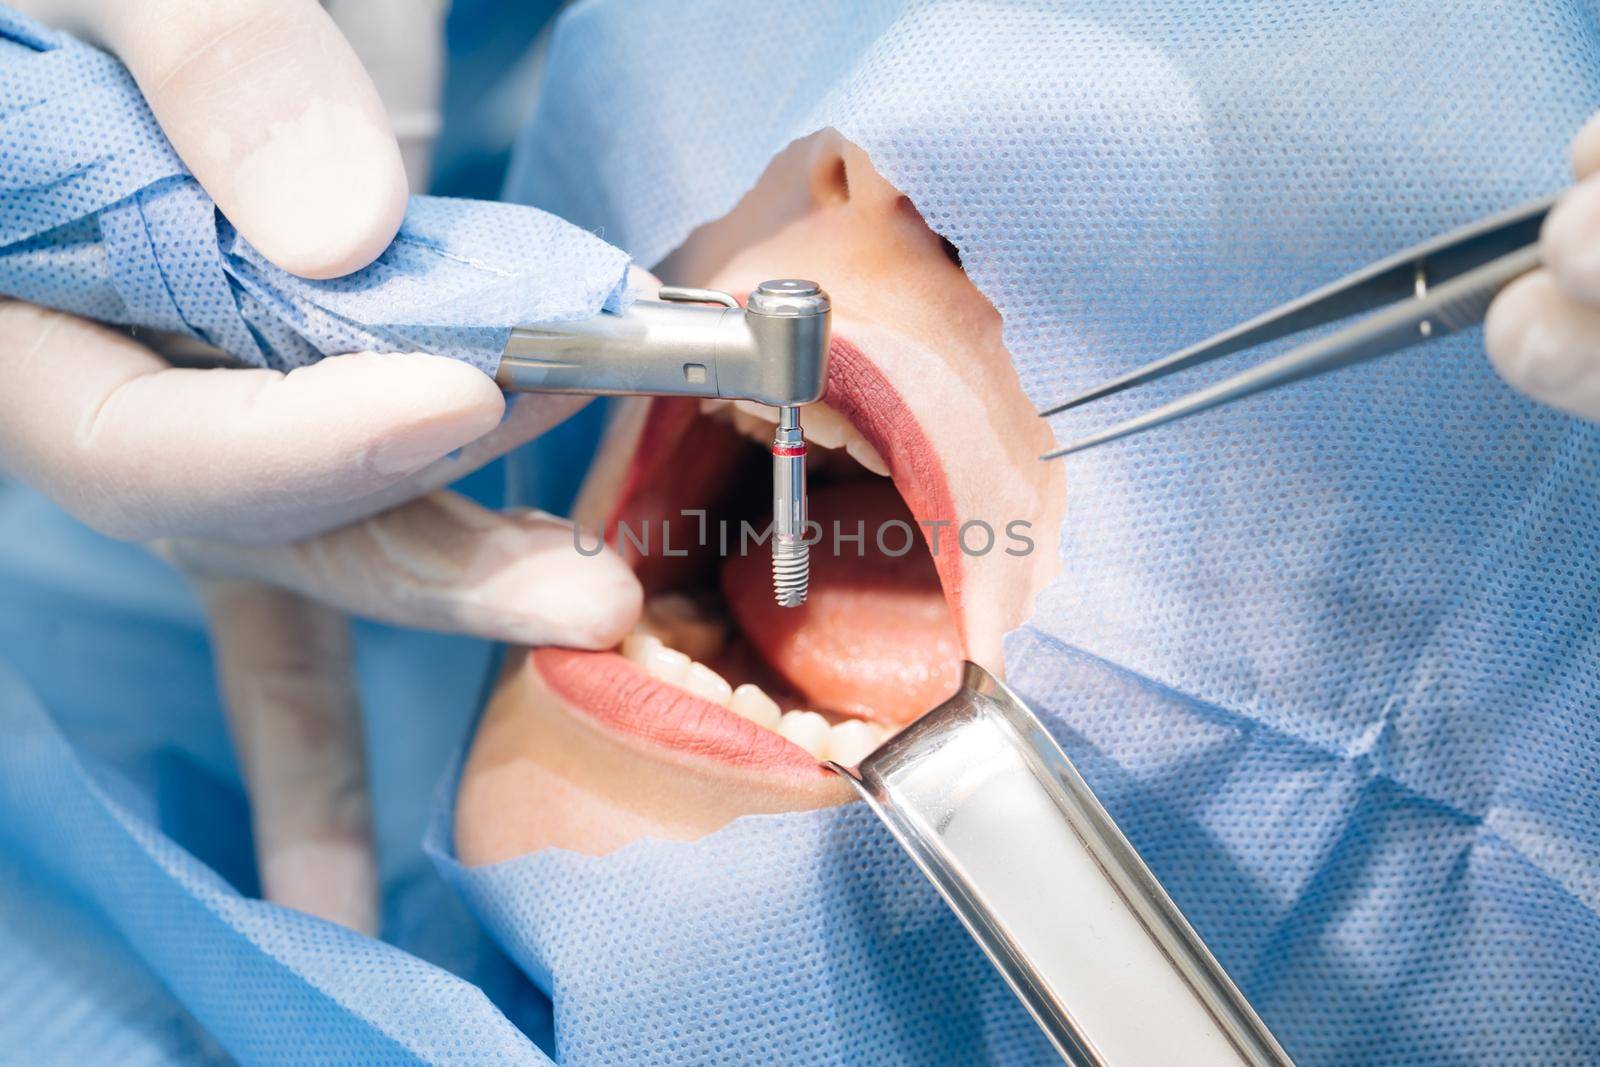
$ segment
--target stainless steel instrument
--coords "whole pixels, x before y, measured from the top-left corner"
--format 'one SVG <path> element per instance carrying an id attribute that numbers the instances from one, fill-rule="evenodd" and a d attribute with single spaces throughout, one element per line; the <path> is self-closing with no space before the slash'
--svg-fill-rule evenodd
<path id="1" fill-rule="evenodd" d="M 1079 1067 L 1142 1065 L 1290 1065 L 1288 1056 L 1135 851 L 1039 721 L 1016 695 L 981 667 L 968 662 L 958 692 L 864 758 L 857 768 L 827 765 L 850 781 L 940 892 L 1064 1058 Z"/>
<path id="2" fill-rule="evenodd" d="M 668 287 L 660 290 L 660 301 L 637 301 L 621 314 L 604 314 L 576 322 L 515 327 L 502 355 L 495 381 L 507 391 L 618 395 L 651 395 L 752 400 L 779 408 L 779 424 L 773 444 L 773 522 L 771 547 L 775 598 L 780 605 L 793 608 L 805 602 L 809 578 L 805 461 L 806 450 L 799 408 L 820 399 L 826 387 L 831 318 L 830 298 L 815 282 L 796 279 L 765 281 L 751 293 L 744 307 L 730 294 L 709 290 Z"/>
<path id="3" fill-rule="evenodd" d="M 1396 254 L 1210 338 L 1101 385 L 1039 413 L 1045 418 L 1211 360 L 1363 312 L 1374 312 L 1366 318 L 1209 387 L 1045 454 L 1047 460 L 1078 452 L 1268 390 L 1393 353 L 1481 323 L 1493 298 L 1510 282 L 1540 265 L 1539 229 L 1557 197 L 1552 196 L 1479 221 Z"/>

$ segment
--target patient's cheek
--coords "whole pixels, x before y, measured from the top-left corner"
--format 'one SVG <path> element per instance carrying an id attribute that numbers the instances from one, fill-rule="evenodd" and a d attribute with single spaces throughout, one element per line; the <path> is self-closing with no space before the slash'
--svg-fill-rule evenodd
<path id="1" fill-rule="evenodd" d="M 606 731 L 581 713 L 565 707 L 521 654 L 514 657 L 518 665 L 500 681 L 475 735 L 456 799 L 454 830 L 455 856 L 470 867 L 497 862 L 551 847 L 602 856 L 639 839 L 696 840 L 744 814 L 807 810 L 848 801 L 853 795 L 843 781 L 821 773 L 806 781 L 790 781 L 683 757 L 636 739 Z"/>

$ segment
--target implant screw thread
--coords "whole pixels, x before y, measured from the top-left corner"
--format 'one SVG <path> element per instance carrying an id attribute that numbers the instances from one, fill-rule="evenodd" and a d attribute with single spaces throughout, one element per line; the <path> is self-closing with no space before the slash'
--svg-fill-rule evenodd
<path id="1" fill-rule="evenodd" d="M 772 554 L 774 595 L 780 607 L 798 607 L 806 601 L 809 582 L 809 547 L 805 540 L 807 517 L 805 447 L 797 405 L 779 408 L 779 423 L 773 443 L 773 519 Z"/>

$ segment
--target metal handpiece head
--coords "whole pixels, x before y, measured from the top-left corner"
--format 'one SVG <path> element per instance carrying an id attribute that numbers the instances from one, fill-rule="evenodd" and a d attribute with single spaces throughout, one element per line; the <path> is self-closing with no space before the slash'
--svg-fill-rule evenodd
<path id="1" fill-rule="evenodd" d="M 813 281 L 777 280 L 758 285 L 743 308 L 731 294 L 701 289 L 662 288 L 659 300 L 637 300 L 625 310 L 574 321 L 520 325 L 511 331 L 496 372 L 496 381 L 505 391 L 602 395 L 643 395 L 743 399 L 777 407 L 814 403 L 825 392 L 831 319 L 830 299 Z"/>
<path id="2" fill-rule="evenodd" d="M 744 321 L 752 340 L 757 357 L 752 366 L 753 375 L 723 382 L 723 395 L 751 399 L 777 407 L 803 405 L 820 400 L 826 388 L 831 325 L 831 303 L 828 295 L 816 282 L 802 279 L 783 279 L 764 281 L 749 294 L 744 310 Z"/>

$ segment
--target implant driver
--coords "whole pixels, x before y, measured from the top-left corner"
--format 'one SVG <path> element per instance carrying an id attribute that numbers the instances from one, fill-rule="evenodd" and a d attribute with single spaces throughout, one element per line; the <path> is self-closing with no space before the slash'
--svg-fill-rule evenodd
<path id="1" fill-rule="evenodd" d="M 806 601 L 809 578 L 809 547 L 806 539 L 807 507 L 805 462 L 806 446 L 801 430 L 799 409 L 796 405 L 779 408 L 780 417 L 772 448 L 773 464 L 773 526 L 771 547 L 774 595 L 778 606 L 797 607 Z"/>

